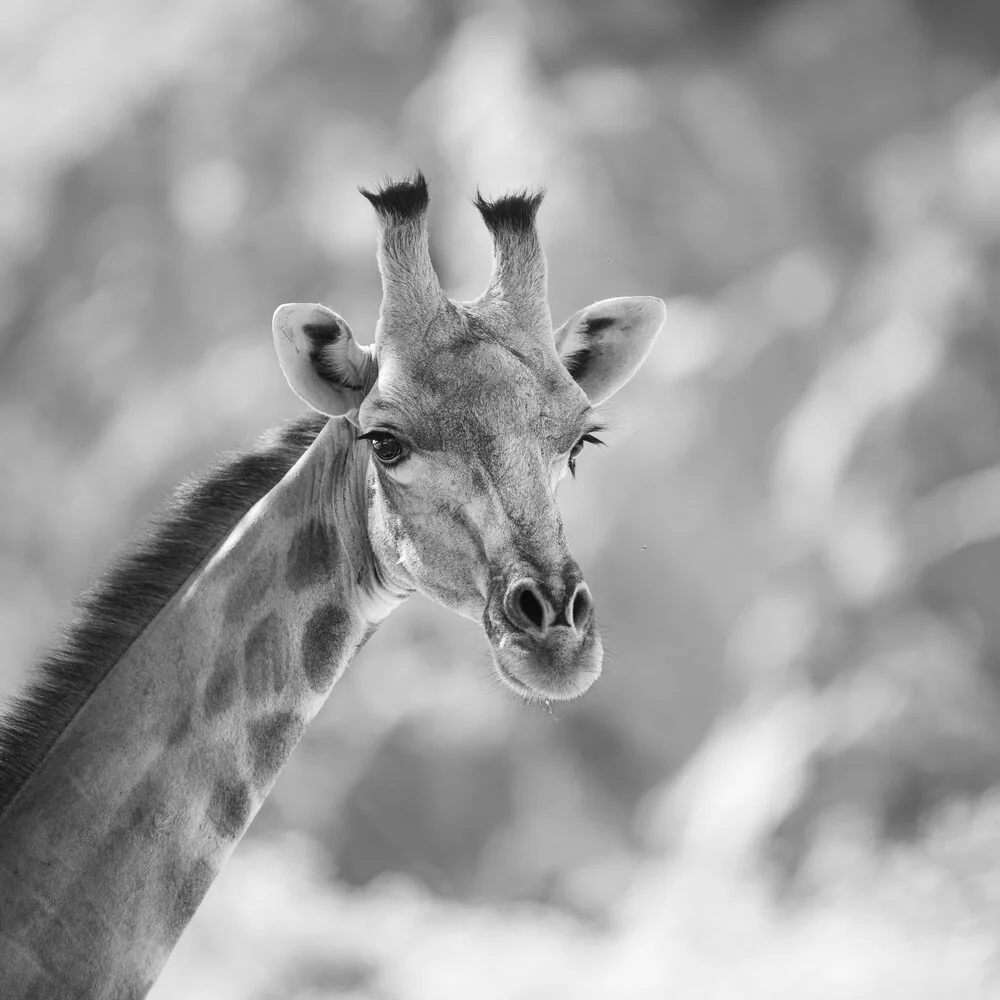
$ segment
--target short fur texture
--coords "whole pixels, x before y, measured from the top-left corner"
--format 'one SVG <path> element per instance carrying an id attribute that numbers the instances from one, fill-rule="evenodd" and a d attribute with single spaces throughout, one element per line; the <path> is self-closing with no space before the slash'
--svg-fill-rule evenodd
<path id="1" fill-rule="evenodd" d="M 148 537 L 117 560 L 91 592 L 78 601 L 79 615 L 59 645 L 42 660 L 35 679 L 0 720 L 0 811 L 1 815 L 97 686 L 175 593 L 229 534 L 242 517 L 283 478 L 324 427 L 329 418 L 314 414 L 299 418 L 266 436 L 255 450 L 229 458 L 210 471 L 180 486 L 156 519 Z"/>
<path id="2" fill-rule="evenodd" d="M 430 255 L 427 229 L 428 185 L 422 173 L 418 170 L 413 178 L 394 182 L 387 179 L 376 192 L 360 187 L 360 193 L 373 205 L 379 220 L 379 242 L 377 257 L 383 283 L 382 315 L 389 327 L 423 321 L 443 304 L 444 297 Z"/>
<path id="3" fill-rule="evenodd" d="M 548 336 L 551 332 L 551 320 L 547 300 L 547 279 L 545 259 L 534 222 L 545 193 L 521 191 L 507 194 L 493 200 L 486 199 L 478 191 L 474 203 L 489 231 L 493 242 L 494 263 L 489 285 L 483 296 L 484 301 L 491 301 L 509 314 L 516 325 L 536 336 Z"/>

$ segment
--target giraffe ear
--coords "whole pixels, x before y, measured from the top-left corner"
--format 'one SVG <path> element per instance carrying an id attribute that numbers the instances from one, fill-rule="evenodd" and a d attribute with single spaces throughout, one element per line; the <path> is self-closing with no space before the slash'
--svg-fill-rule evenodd
<path id="1" fill-rule="evenodd" d="M 296 394 L 314 409 L 329 416 L 349 415 L 357 410 L 375 378 L 376 362 L 370 350 L 360 347 L 354 339 L 351 329 L 342 317 L 322 305 L 297 303 L 279 305 L 273 316 L 272 327 L 275 346 L 281 367 L 290 386 Z"/>
<path id="2" fill-rule="evenodd" d="M 556 349 L 566 368 L 582 388 L 593 406 L 603 402 L 630 380 L 648 355 L 665 320 L 666 306 L 662 299 L 648 296 L 638 296 L 607 299 L 594 303 L 570 317 L 555 333 Z"/>

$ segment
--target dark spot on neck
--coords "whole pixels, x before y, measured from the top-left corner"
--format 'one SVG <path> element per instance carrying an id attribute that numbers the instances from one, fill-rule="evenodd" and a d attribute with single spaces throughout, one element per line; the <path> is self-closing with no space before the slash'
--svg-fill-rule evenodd
<path id="1" fill-rule="evenodd" d="M 305 731 L 305 725 L 301 717 L 291 711 L 278 711 L 251 723 L 248 732 L 248 742 L 253 770 L 253 777 L 258 786 L 270 786 Z"/>
<path id="2" fill-rule="evenodd" d="M 338 551 L 338 540 L 336 534 L 326 528 L 317 518 L 311 518 L 307 523 L 299 528 L 293 537 L 286 559 L 285 581 L 291 590 L 296 593 L 309 587 L 329 581 L 333 577 L 336 567 Z"/>
<path id="3" fill-rule="evenodd" d="M 233 839 L 241 835 L 249 819 L 252 807 L 252 802 L 249 789 L 246 783 L 238 779 L 230 781 L 224 778 L 217 781 L 213 789 L 207 812 L 207 816 L 220 835 L 226 838 Z"/>
<path id="4" fill-rule="evenodd" d="M 130 836 L 150 838 L 166 820 L 168 807 L 165 790 L 155 778 L 147 775 L 141 779 L 130 795 L 124 808 L 128 809 L 128 817 L 122 828 Z"/>
<path id="5" fill-rule="evenodd" d="M 190 705 L 184 705 L 181 709 L 178 717 L 172 724 L 167 734 L 167 746 L 171 748 L 176 747 L 185 740 L 191 730 L 192 722 L 192 709 Z"/>
<path id="6" fill-rule="evenodd" d="M 252 560 L 231 586 L 223 605 L 223 617 L 226 623 L 232 624 L 244 620 L 248 612 L 261 602 L 270 589 L 276 567 L 276 558 L 273 552 L 268 551 L 262 553 Z"/>
<path id="7" fill-rule="evenodd" d="M 316 609 L 306 624 L 302 641 L 302 656 L 303 670 L 310 685 L 315 692 L 322 693 L 329 690 L 343 665 L 343 657 L 348 632 L 352 622 L 348 615 L 340 608 L 330 603 Z"/>
<path id="8" fill-rule="evenodd" d="M 204 710 L 206 717 L 210 718 L 226 710 L 232 705 L 235 694 L 237 678 L 237 671 L 233 654 L 230 649 L 226 649 L 216 657 L 212 674 L 206 687 L 204 699 Z"/>
<path id="9" fill-rule="evenodd" d="M 284 623 L 275 612 L 270 612 L 250 630 L 244 645 L 244 684 L 249 697 L 256 700 L 281 691 L 287 681 L 287 643 Z"/>

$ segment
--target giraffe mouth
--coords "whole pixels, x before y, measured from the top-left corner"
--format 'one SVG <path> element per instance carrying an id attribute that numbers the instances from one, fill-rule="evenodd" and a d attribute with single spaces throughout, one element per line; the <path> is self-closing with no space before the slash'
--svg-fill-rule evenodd
<path id="1" fill-rule="evenodd" d="M 541 640 L 527 640 L 523 636 L 507 632 L 502 634 L 497 642 L 491 642 L 494 664 L 501 681 L 518 695 L 530 701 L 549 700 L 571 700 L 584 694 L 601 675 L 603 649 L 599 633 L 593 626 L 582 635 L 567 629 L 551 630 L 550 634 Z"/>

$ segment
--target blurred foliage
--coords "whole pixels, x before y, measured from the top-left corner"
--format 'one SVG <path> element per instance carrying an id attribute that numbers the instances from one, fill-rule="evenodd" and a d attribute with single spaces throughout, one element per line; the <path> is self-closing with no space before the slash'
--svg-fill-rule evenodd
<path id="1" fill-rule="evenodd" d="M 0 118 L 9 137 L 0 164 L 0 441 L 8 473 L 0 479 L 0 687 L 11 692 L 73 595 L 177 478 L 298 409 L 272 357 L 267 319 L 281 300 L 329 301 L 370 341 L 379 300 L 371 213 L 354 187 L 421 165 L 432 180 L 434 256 L 453 296 L 476 296 L 489 274 L 488 238 L 466 199 L 471 192 L 546 183 L 542 218 L 554 315 L 564 316 L 597 297 L 642 292 L 670 297 L 669 323 L 644 371 L 610 407 L 613 449 L 589 458 L 561 498 L 569 536 L 596 595 L 609 651 L 605 678 L 584 700 L 549 715 L 513 704 L 495 688 L 477 630 L 417 599 L 395 614 L 340 684 L 185 936 L 154 997 L 786 997 L 985 997 L 998 991 L 998 805 L 989 790 L 1000 781 L 1000 357 L 996 334 L 1000 217 L 1000 16 L 992 0 L 624 0 L 620 3 L 443 0 L 147 2 L 23 0 L 0 12 Z"/>

